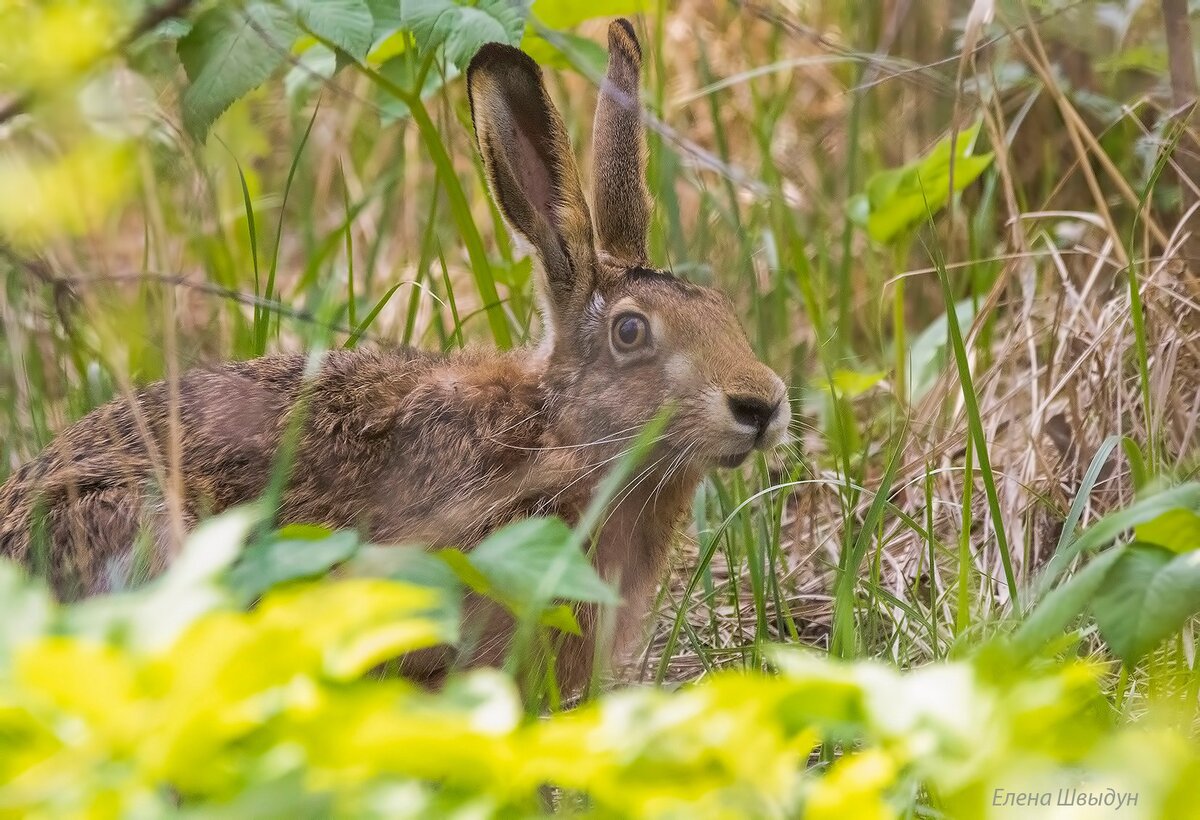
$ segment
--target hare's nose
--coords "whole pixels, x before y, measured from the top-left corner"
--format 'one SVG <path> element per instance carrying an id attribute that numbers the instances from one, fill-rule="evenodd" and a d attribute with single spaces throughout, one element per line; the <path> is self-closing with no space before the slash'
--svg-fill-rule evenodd
<path id="1" fill-rule="evenodd" d="M 731 412 L 736 422 L 747 427 L 753 428 L 758 436 L 762 436 L 779 411 L 782 401 L 777 401 L 772 404 L 758 397 L 743 395 L 729 395 L 727 401 Z"/>

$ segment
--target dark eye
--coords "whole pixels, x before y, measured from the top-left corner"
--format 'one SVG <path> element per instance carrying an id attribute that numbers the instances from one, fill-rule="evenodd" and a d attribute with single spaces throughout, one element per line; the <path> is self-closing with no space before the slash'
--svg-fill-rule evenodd
<path id="1" fill-rule="evenodd" d="M 614 345 L 617 350 L 625 352 L 635 350 L 644 346 L 649 342 L 650 331 L 647 319 L 639 314 L 628 313 L 618 316 L 614 322 L 612 336 Z"/>

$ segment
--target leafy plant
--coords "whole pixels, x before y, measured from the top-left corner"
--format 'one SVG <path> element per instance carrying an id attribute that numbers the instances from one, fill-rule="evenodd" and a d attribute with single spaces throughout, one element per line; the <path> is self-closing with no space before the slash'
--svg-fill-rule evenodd
<path id="1" fill-rule="evenodd" d="M 474 671 L 452 679 L 438 692 L 424 692 L 398 677 L 369 674 L 383 660 L 454 639 L 457 630 L 440 615 L 447 592 L 435 585 L 367 577 L 284 581 L 248 612 L 237 609 L 240 561 L 263 565 L 280 580 L 294 562 L 268 566 L 307 537 L 311 545 L 351 542 L 312 531 L 287 530 L 238 557 L 237 548 L 255 517 L 238 511 L 194 535 L 179 563 L 148 588 L 62 609 L 9 565 L 0 563 L 0 615 L 0 816 L 121 814 L 166 812 L 256 814 L 263 810 L 342 816 L 423 816 L 467 812 L 479 816 L 538 816 L 556 812 L 601 816 L 729 816 L 891 817 L 916 794 L 950 817 L 984 817 L 1014 794 L 1055 795 L 1077 791 L 1082 777 L 1088 794 L 1135 794 L 1145 816 L 1177 817 L 1199 758 L 1193 750 L 1138 731 L 1114 731 L 1100 706 L 1094 668 L 1081 664 L 1021 666 L 999 644 L 966 661 L 942 663 L 906 675 L 870 661 L 844 665 L 790 649 L 771 652 L 777 675 L 725 673 L 675 692 L 644 688 L 614 692 L 573 711 L 536 719 L 524 714 L 511 679 L 494 671 Z M 495 579 L 523 577 L 521 542 L 536 552 L 563 534 L 557 526 L 536 522 L 504 533 L 477 563 Z M 168 617 L 178 626 L 166 641 L 142 642 L 123 629 L 95 631 L 81 615 L 106 611 L 110 625 Z M 822 743 L 845 750 L 828 766 L 809 767 L 810 754 Z M 1125 756 L 1133 753 L 1156 777 L 1130 779 Z M 173 610 L 179 597 L 205 602 L 180 621 Z M 602 595 L 592 580 L 579 580 L 582 598 Z M 553 804 L 545 802 L 546 783 L 559 792 Z"/>

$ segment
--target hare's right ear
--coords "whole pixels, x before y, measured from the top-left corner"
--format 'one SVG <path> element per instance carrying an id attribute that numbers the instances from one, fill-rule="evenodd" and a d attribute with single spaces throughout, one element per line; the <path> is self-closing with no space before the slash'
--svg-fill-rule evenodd
<path id="1" fill-rule="evenodd" d="M 518 49 L 498 43 L 485 44 L 473 58 L 466 74 L 474 129 L 491 193 L 511 227 L 533 246 L 544 268 L 550 318 L 579 310 L 592 290 L 596 263 L 591 219 L 565 128 L 543 84 L 540 70 L 535 61 Z"/>
<path id="2" fill-rule="evenodd" d="M 623 18 L 611 23 L 608 31 L 609 51 L 608 68 L 600 89 L 593 134 L 593 172 L 595 192 L 594 204 L 599 248 L 625 267 L 645 266 L 647 260 L 646 240 L 651 202 L 646 180 L 646 141 L 641 117 L 640 90 L 641 49 L 631 23 Z"/>

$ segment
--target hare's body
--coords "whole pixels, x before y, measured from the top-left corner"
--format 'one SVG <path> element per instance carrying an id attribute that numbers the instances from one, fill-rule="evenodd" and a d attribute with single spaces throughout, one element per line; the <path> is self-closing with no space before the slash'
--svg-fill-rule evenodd
<path id="1" fill-rule="evenodd" d="M 535 350 L 463 352 L 447 356 L 410 351 L 329 353 L 310 377 L 303 356 L 277 356 L 190 373 L 174 386 L 159 384 L 100 408 L 63 434 L 0 488 L 0 553 L 42 567 L 62 597 L 95 594 L 130 576 L 139 553 L 151 575 L 169 562 L 184 532 L 202 517 L 263 496 L 284 452 L 291 458 L 276 520 L 356 528 L 379 543 L 413 542 L 470 549 L 504 523 L 535 514 L 558 515 L 574 523 L 639 430 L 668 408 L 669 423 L 605 515 L 594 556 L 600 574 L 618 586 L 623 601 L 614 627 L 618 644 L 638 621 L 666 567 L 668 551 L 698 481 L 707 469 L 738 464 L 753 450 L 771 447 L 783 437 L 790 417 L 783 382 L 756 359 L 725 297 L 646 265 L 649 197 L 644 180 L 645 147 L 637 107 L 640 50 L 627 20 L 610 26 L 610 61 L 595 124 L 595 224 L 581 188 L 566 133 L 533 61 L 511 47 L 487 44 L 466 72 L 477 140 L 490 188 L 503 215 L 536 256 L 545 337 Z M 496 663 L 507 649 L 508 622 L 491 604 L 471 598 L 463 614 L 473 662 Z M 568 640 L 557 662 L 562 684 L 571 689 L 588 678 L 598 636 L 595 610 L 581 610 L 582 638 Z M 435 678 L 451 660 L 447 652 L 431 652 L 410 660 L 420 677 Z"/>
<path id="2" fill-rule="evenodd" d="M 296 464 L 282 495 L 278 520 L 357 529 L 376 543 L 421 543 L 470 549 L 498 526 L 533 514 L 558 515 L 573 523 L 604 476 L 610 448 L 568 440 L 547 386 L 546 363 L 531 349 L 504 355 L 482 351 L 443 356 L 408 350 L 330 352 L 307 382 L 303 355 L 280 355 L 187 373 L 174 393 L 162 382 L 140 391 L 133 406 L 120 398 L 94 411 L 55 440 L 38 458 L 22 466 L 0 490 L 0 555 L 48 568 L 56 593 L 65 600 L 97 594 L 130 582 L 132 544 L 142 537 L 151 574 L 170 562 L 172 511 L 158 480 L 173 458 L 178 458 L 177 510 L 186 529 L 202 518 L 263 495 L 292 422 L 301 421 L 291 460 Z M 618 585 L 628 604 L 617 628 L 626 633 L 663 570 L 675 527 L 699 476 L 682 470 L 661 482 L 644 481 L 616 507 L 600 534 L 597 559 L 602 574 Z M 504 619 L 478 599 L 467 604 L 479 629 L 477 663 L 502 659 Z M 586 676 L 591 649 L 581 644 L 562 669 Z M 44 557 L 30 553 L 41 545 L 50 551 Z"/>

